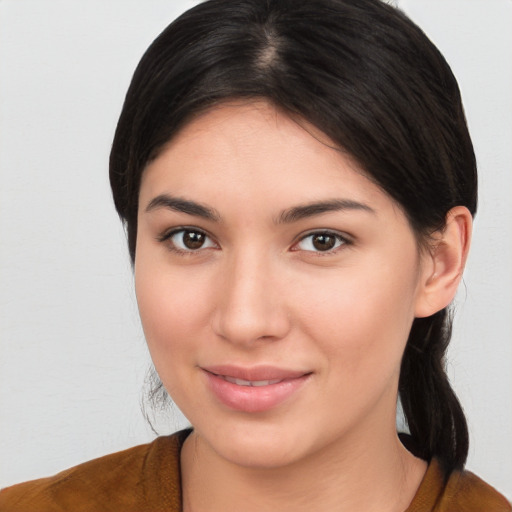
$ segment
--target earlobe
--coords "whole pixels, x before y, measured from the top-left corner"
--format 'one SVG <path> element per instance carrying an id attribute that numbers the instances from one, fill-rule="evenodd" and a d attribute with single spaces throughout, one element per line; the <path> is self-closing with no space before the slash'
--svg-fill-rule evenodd
<path id="1" fill-rule="evenodd" d="M 417 297 L 415 313 L 417 317 L 427 317 L 439 311 L 449 305 L 454 298 L 463 273 L 469 250 L 472 228 L 472 216 L 468 209 L 462 206 L 456 206 L 449 211 L 446 218 L 446 225 L 444 229 L 433 234 L 434 242 L 429 254 L 425 255 L 422 262 L 422 272 L 420 286 Z"/>

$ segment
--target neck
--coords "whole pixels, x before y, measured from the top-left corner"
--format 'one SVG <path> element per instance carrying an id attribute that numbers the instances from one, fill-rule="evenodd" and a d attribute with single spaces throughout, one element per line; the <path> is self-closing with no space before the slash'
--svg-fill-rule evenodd
<path id="1" fill-rule="evenodd" d="M 185 512 L 225 512 L 242 510 L 249 512 L 292 510 L 298 512 L 316 510 L 324 512 L 336 511 L 403 512 L 413 498 L 426 469 L 426 463 L 416 458 L 403 447 L 396 434 L 393 421 L 393 427 L 379 433 L 360 430 L 356 433 L 325 447 L 325 449 L 297 462 L 281 467 L 263 469 L 236 465 L 219 456 L 198 433 L 193 432 L 185 442 L 182 452 L 183 495 Z"/>

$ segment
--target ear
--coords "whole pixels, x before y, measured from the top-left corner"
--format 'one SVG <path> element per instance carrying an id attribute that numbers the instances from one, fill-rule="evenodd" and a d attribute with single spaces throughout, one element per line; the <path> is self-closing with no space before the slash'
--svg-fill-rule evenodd
<path id="1" fill-rule="evenodd" d="M 462 206 L 456 206 L 449 211 L 446 218 L 446 225 L 444 229 L 433 234 L 434 241 L 430 250 L 422 256 L 421 265 L 421 280 L 416 300 L 415 317 L 427 317 L 439 311 L 449 305 L 454 298 L 463 273 L 469 250 L 472 228 L 472 216 L 468 209 Z"/>

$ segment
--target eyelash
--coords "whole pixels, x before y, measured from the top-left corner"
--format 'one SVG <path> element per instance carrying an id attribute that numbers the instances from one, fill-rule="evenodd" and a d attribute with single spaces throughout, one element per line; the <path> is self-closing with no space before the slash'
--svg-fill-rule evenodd
<path id="1" fill-rule="evenodd" d="M 203 249 L 214 248 L 217 244 L 213 240 L 213 239 L 208 233 L 201 229 L 190 227 L 178 227 L 180 228 L 175 228 L 160 235 L 157 239 L 159 242 L 166 243 L 171 251 L 176 253 L 180 255 L 184 255 L 189 256 L 199 252 L 199 250 Z M 184 249 L 177 247 L 175 242 L 172 241 L 172 237 L 181 233 L 183 234 L 188 233 L 196 233 L 194 234 L 204 235 L 206 239 L 211 241 L 212 245 L 206 247 L 200 246 L 197 250 L 191 249 Z"/>
<path id="2" fill-rule="evenodd" d="M 161 243 L 167 243 L 171 251 L 181 255 L 192 255 L 202 250 L 218 247 L 209 234 L 201 229 L 190 227 L 179 227 L 166 232 L 156 238 Z M 319 236 L 331 237 L 335 239 L 335 246 L 324 251 L 318 250 L 303 250 L 306 252 L 320 256 L 328 255 L 336 253 L 341 249 L 354 243 L 345 235 L 342 235 L 336 232 L 325 230 L 316 230 L 308 233 L 304 235 L 296 242 L 292 246 L 291 251 L 299 251 L 302 249 L 296 248 L 300 243 L 312 237 Z M 176 243 L 172 241 L 172 238 L 181 233 L 193 233 L 203 235 L 205 239 L 210 240 L 210 245 L 206 247 L 201 246 L 196 249 L 184 249 L 176 246 Z"/>
<path id="3" fill-rule="evenodd" d="M 297 246 L 302 242 L 308 239 L 316 236 L 320 236 L 331 237 L 335 239 L 335 245 L 334 247 L 324 251 L 318 250 L 304 250 L 317 256 L 324 256 L 334 254 L 343 248 L 352 244 L 352 242 L 346 235 L 342 235 L 339 233 L 327 230 L 316 230 L 308 233 L 302 236 L 292 247 L 292 251 L 297 251 L 302 250 L 293 248 Z"/>

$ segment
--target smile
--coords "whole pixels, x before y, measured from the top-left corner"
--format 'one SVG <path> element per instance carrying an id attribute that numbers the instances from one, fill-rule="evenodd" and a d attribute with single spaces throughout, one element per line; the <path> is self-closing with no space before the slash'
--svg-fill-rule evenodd
<path id="1" fill-rule="evenodd" d="M 262 366 L 249 369 L 231 366 L 218 366 L 202 368 L 206 381 L 207 388 L 211 393 L 216 403 L 219 403 L 231 410 L 249 413 L 255 413 L 269 411 L 293 399 L 299 395 L 305 383 L 310 379 L 312 372 L 297 371 L 277 368 L 269 366 Z"/>
<path id="2" fill-rule="evenodd" d="M 228 376 L 218 376 L 229 382 L 235 384 L 239 386 L 246 386 L 257 387 L 266 386 L 282 382 L 282 380 L 280 379 L 267 380 L 251 381 L 236 378 Z"/>

